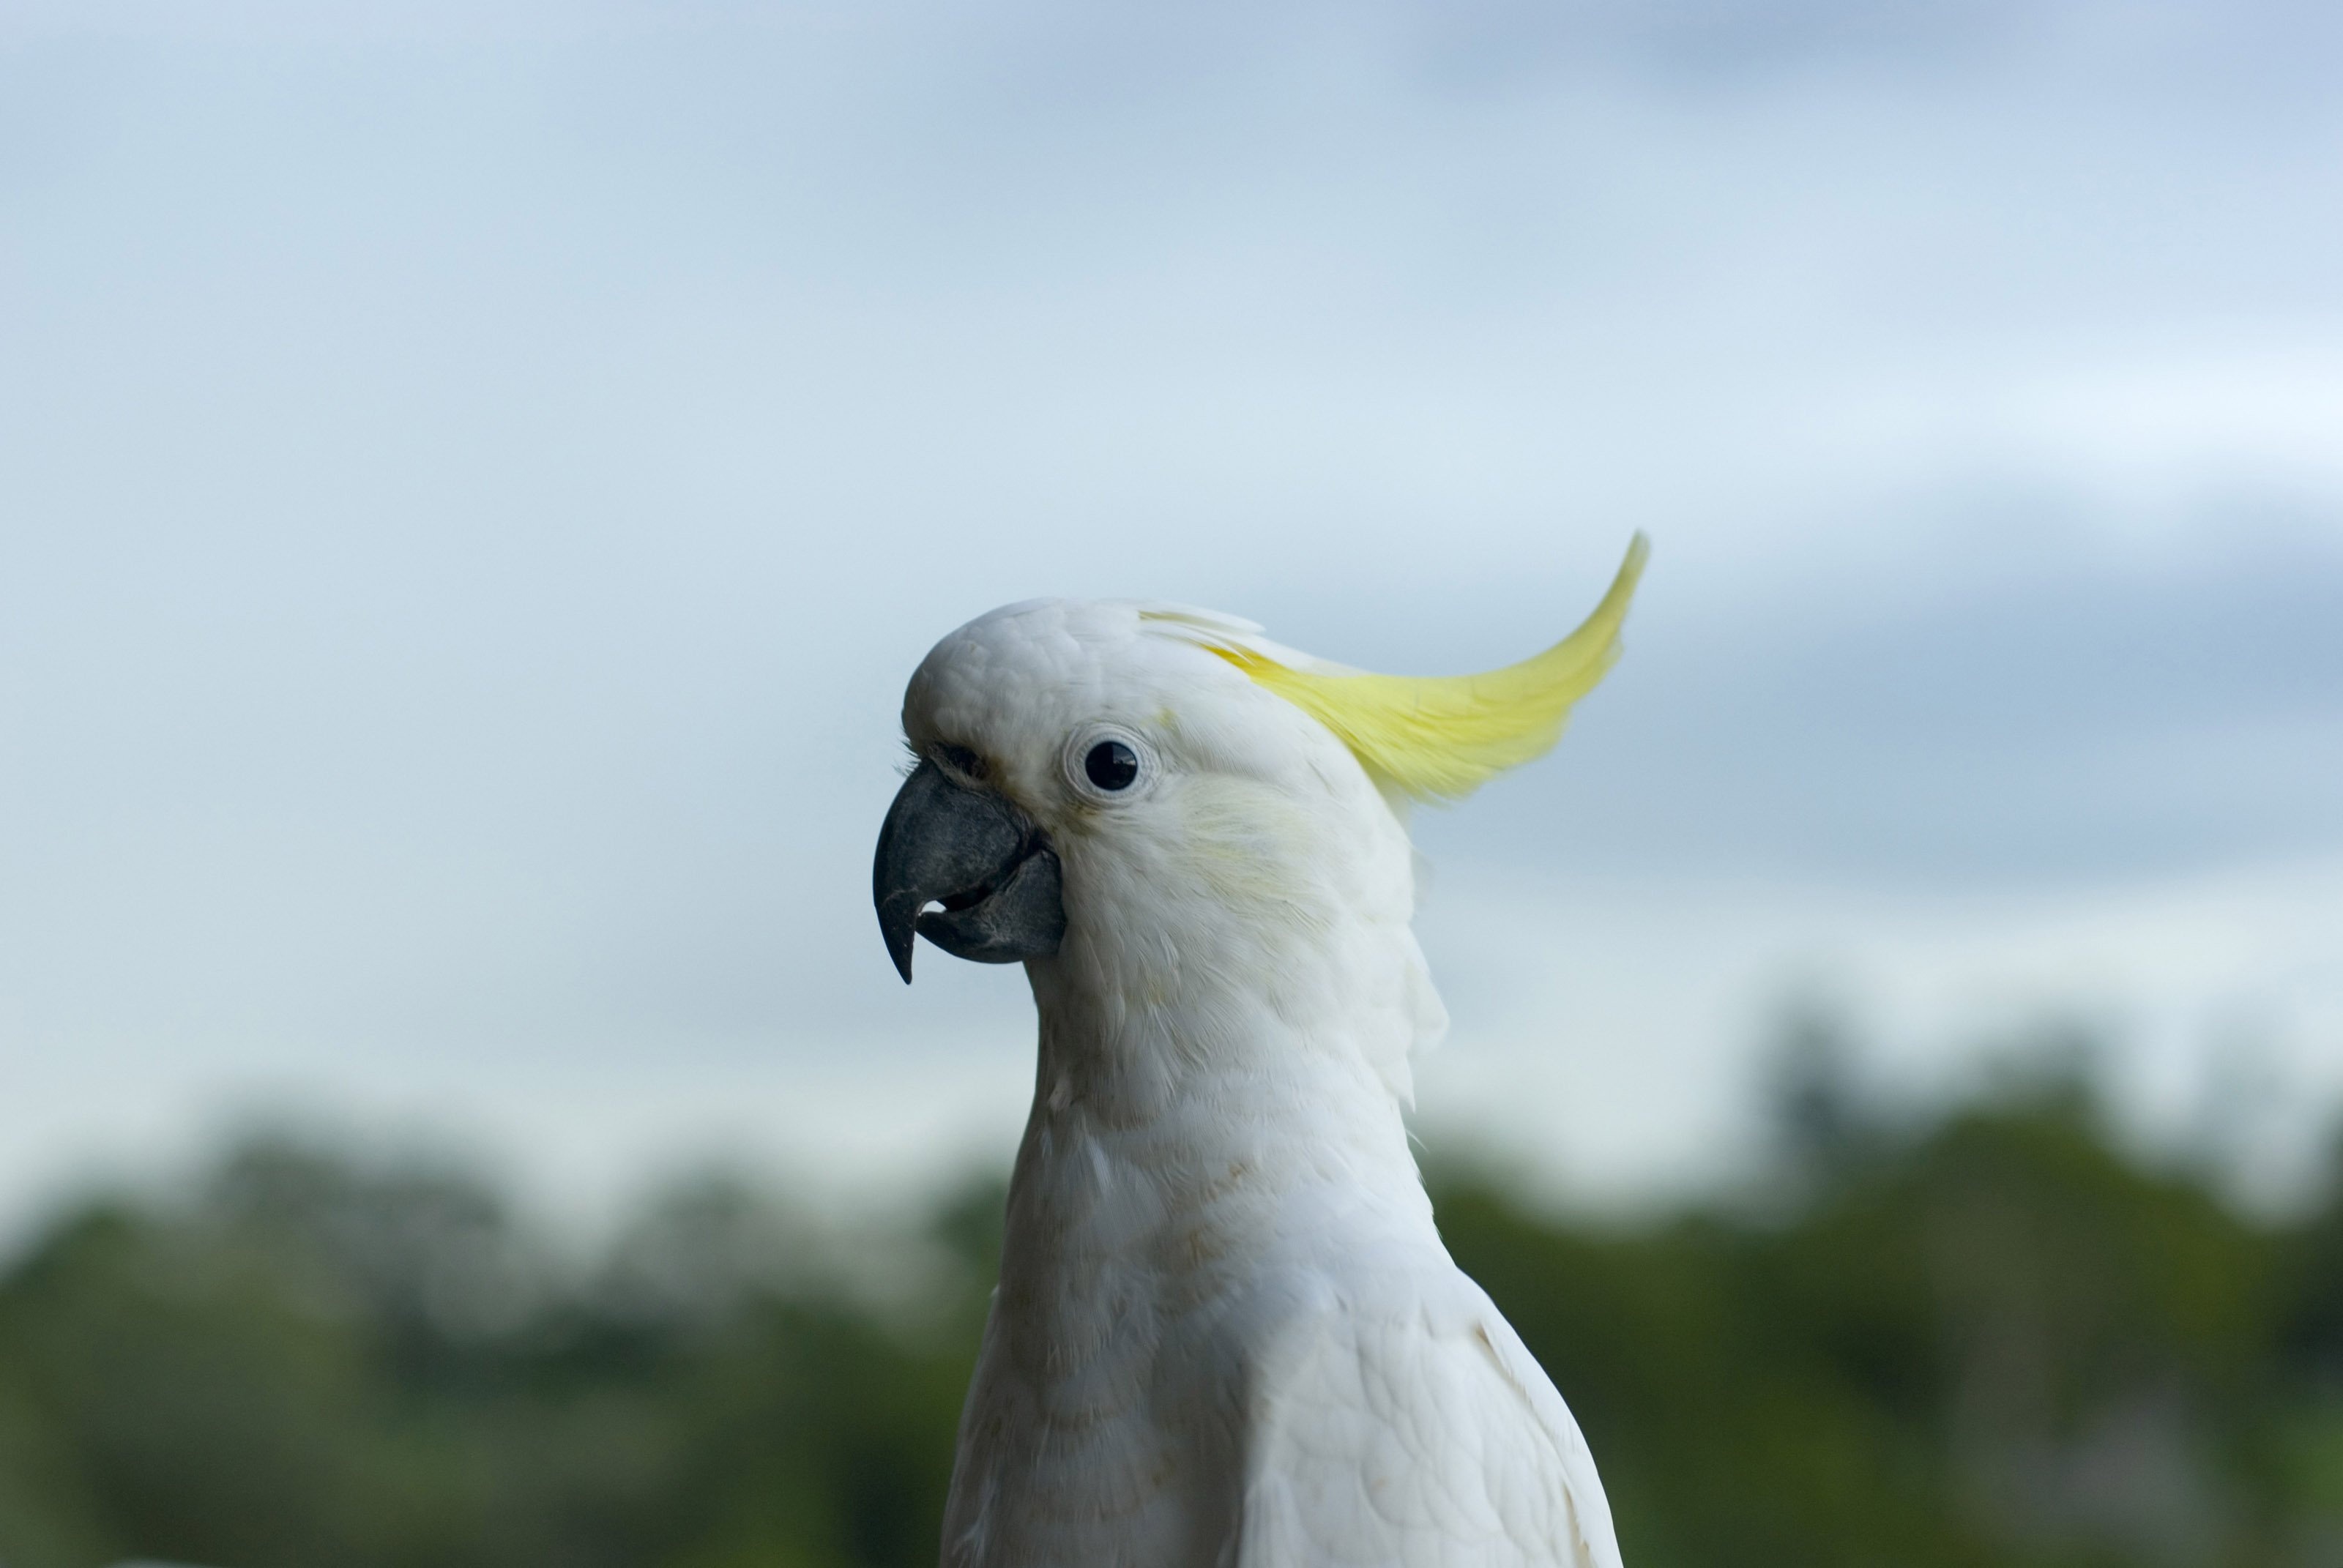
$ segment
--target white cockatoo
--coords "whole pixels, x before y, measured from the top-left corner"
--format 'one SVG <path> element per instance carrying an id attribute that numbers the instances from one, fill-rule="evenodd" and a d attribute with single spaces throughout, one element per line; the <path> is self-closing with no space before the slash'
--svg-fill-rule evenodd
<path id="1" fill-rule="evenodd" d="M 1570 638 L 1526 662 L 1482 676 L 1425 680 L 1359 673 L 1269 643 L 1250 622 L 1151 602 L 1039 600 L 996 609 L 944 638 L 910 678 L 902 719 L 916 762 L 881 829 L 873 890 L 890 951 L 908 981 L 915 931 L 958 956 L 1025 965 L 1040 1017 L 1036 1094 L 1012 1174 L 1001 1277 L 960 1427 L 941 1551 L 945 1568 L 1384 1568 L 1618 1567 L 1619 1549 L 1594 1460 L 1564 1402 L 1503 1318 L 1444 1251 L 1406 1135 L 1412 1056 L 1446 1024 L 1412 927 L 1415 864 L 1403 815 L 1410 799 L 1453 799 L 1554 745 L 1570 709 L 1608 669 L 1645 551 L 1639 536 L 1601 606 Z"/>

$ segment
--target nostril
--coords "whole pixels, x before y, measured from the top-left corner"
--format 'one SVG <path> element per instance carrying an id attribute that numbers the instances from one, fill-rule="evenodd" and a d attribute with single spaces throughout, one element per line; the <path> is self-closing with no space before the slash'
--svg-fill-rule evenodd
<path id="1" fill-rule="evenodd" d="M 939 760 L 950 770 L 971 782 L 982 782 L 987 777 L 988 769 L 982 758 L 969 749 L 945 742 L 936 749 Z"/>

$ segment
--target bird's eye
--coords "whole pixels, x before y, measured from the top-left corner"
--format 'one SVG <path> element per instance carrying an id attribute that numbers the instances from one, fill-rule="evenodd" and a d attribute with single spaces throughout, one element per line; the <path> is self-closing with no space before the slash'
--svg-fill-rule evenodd
<path id="1" fill-rule="evenodd" d="M 1138 776 L 1140 764 L 1137 754 L 1130 745 L 1116 739 L 1104 739 L 1091 747 L 1083 759 L 1084 774 L 1092 785 L 1103 791 L 1118 792 L 1129 788 Z"/>

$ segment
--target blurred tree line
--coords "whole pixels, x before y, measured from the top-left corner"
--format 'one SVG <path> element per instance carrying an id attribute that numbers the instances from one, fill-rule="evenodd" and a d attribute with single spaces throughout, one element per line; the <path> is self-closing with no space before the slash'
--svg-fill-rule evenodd
<path id="1" fill-rule="evenodd" d="M 61 1217 L 0 1271 L 0 1565 L 87 1568 L 136 1557 L 246 1568 L 764 1568 L 932 1563 L 956 1416 L 993 1269 L 1001 1190 L 980 1184 L 938 1210 L 922 1236 L 844 1245 L 750 1187 L 713 1179 L 668 1194 L 588 1263 L 563 1258 L 478 1180 L 427 1163 L 369 1164 L 294 1141 L 246 1144 L 187 1193 L 88 1204 Z M 1780 1096 L 1781 1167 L 1745 1193 L 1654 1221 L 1597 1222 L 1533 1211 L 1485 1173 L 1436 1178 L 1441 1221 L 1459 1261 L 1488 1288 L 1571 1400 L 1600 1459 L 1633 1568 L 2113 1568 L 2119 1564 L 2343 1564 L 2343 1183 L 2291 1221 L 2254 1220 L 2224 1202 L 2210 1174 L 2143 1161 L 2111 1136 L 2082 1076 L 2049 1073 L 1926 1120 L 1883 1116 L 1849 1094 L 1825 1035 L 1810 1031 L 1791 1049 Z"/>

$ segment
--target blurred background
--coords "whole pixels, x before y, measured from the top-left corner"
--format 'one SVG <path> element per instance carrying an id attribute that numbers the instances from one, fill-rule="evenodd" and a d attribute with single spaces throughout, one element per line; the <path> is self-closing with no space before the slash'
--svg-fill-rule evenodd
<path id="1" fill-rule="evenodd" d="M 2343 11 L 2293 0 L 1662 0 L 1129 7 L 589 0 L 0 0 L 0 1563 L 785 1565 L 926 1563 L 1031 1062 L 1031 1004 L 1015 972 L 931 961 L 906 992 L 867 913 L 869 849 L 895 783 L 900 685 L 934 638 L 994 603 L 1043 594 L 1145 595 L 1231 610 L 1322 657 L 1405 674 L 1486 668 L 1542 648 L 1590 608 L 1636 528 L 1656 545 L 1623 662 L 1551 759 L 1416 825 L 1430 869 L 1420 926 L 1455 1029 L 1420 1070 L 1418 1118 L 1450 1241 L 1544 1357 L 1590 1432 L 1634 1565 L 2343 1563 Z"/>

